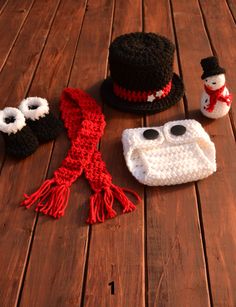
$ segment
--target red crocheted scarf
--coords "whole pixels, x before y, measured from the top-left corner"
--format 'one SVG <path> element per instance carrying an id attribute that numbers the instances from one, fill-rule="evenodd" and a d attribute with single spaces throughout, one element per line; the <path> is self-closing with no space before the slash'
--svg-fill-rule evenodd
<path id="1" fill-rule="evenodd" d="M 205 89 L 206 93 L 210 96 L 210 102 L 206 110 L 210 112 L 213 112 L 215 106 L 218 100 L 219 101 L 225 103 L 229 106 L 231 105 L 232 101 L 232 94 L 229 94 L 224 96 L 222 95 L 224 91 L 225 87 L 225 85 L 220 88 L 216 90 L 212 90 L 208 87 L 205 84 Z"/>
<path id="2" fill-rule="evenodd" d="M 98 222 L 102 222 L 107 218 L 111 218 L 117 215 L 113 207 L 114 198 L 122 205 L 124 213 L 132 211 L 136 208 L 133 202 L 128 199 L 124 192 L 131 192 L 140 202 L 140 197 L 134 192 L 128 189 L 122 188 L 117 186 L 112 183 L 112 178 L 106 167 L 104 162 L 101 157 L 101 153 L 96 149 L 105 127 L 105 120 L 100 107 L 93 98 L 83 91 L 78 89 L 66 88 L 63 92 L 61 97 L 60 106 L 61 116 L 67 129 L 68 135 L 71 142 L 71 146 L 60 168 L 55 171 L 52 179 L 46 180 L 38 190 L 30 196 L 26 195 L 22 205 L 28 208 L 37 203 L 35 210 L 56 218 L 63 216 L 69 200 L 70 191 L 70 187 L 77 178 L 81 175 L 83 171 L 94 193 L 90 198 L 90 206 L 89 215 L 87 222 L 91 224 Z"/>

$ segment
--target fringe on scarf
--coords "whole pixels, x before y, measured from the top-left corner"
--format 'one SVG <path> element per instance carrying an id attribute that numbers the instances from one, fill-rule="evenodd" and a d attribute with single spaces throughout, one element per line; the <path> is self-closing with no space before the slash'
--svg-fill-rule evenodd
<path id="1" fill-rule="evenodd" d="M 35 211 L 43 213 L 43 214 L 51 216 L 55 218 L 59 218 L 64 215 L 66 207 L 67 207 L 70 193 L 70 188 L 65 185 L 59 185 L 56 183 L 54 178 L 45 181 L 39 189 L 34 193 L 29 196 L 26 194 L 24 195 L 25 199 L 21 204 L 21 206 L 25 206 L 27 209 L 31 207 L 36 203 L 36 207 Z"/>
<path id="2" fill-rule="evenodd" d="M 111 187 L 107 187 L 107 188 L 101 191 L 97 192 L 90 197 L 90 205 L 89 216 L 86 223 L 93 224 L 97 222 L 102 222 L 106 219 L 115 217 L 117 214 L 113 208 L 114 200 L 115 198 L 120 203 L 123 208 L 123 213 L 134 211 L 136 209 L 136 205 L 130 200 L 128 198 L 125 194 L 125 192 L 129 193 L 135 197 L 140 203 L 141 199 L 137 193 L 129 189 L 119 187 L 113 184 L 112 183 Z"/>
<path id="3" fill-rule="evenodd" d="M 64 215 L 66 207 L 67 207 L 70 193 L 70 188 L 65 185 L 59 185 L 56 183 L 54 178 L 45 181 L 39 189 L 34 193 L 30 195 L 24 194 L 25 200 L 21 204 L 21 206 L 25 206 L 27 209 L 32 207 L 36 203 L 36 207 L 35 211 L 51 216 L 55 218 L 59 218 Z M 136 209 L 136 205 L 125 195 L 125 192 L 129 193 L 135 197 L 140 203 L 141 199 L 137 193 L 129 189 L 119 187 L 113 184 L 109 187 L 108 187 L 101 191 L 97 192 L 90 197 L 90 205 L 89 216 L 86 223 L 93 224 L 97 222 L 102 222 L 106 219 L 115 217 L 117 214 L 113 207 L 114 201 L 116 198 L 123 208 L 123 213 L 134 211 Z"/>

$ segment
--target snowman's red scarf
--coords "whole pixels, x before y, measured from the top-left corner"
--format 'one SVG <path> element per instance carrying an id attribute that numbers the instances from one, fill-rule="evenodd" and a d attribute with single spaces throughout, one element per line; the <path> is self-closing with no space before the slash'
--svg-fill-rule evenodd
<path id="1" fill-rule="evenodd" d="M 229 106 L 232 102 L 232 96 L 231 94 L 224 96 L 222 94 L 225 88 L 225 85 L 220 88 L 217 90 L 212 90 L 205 85 L 205 89 L 206 93 L 210 96 L 210 102 L 206 110 L 209 112 L 211 112 L 213 111 L 217 101 L 220 101 L 225 103 Z"/>
<path id="2" fill-rule="evenodd" d="M 61 116 L 67 129 L 69 138 L 71 142 L 71 147 L 62 163 L 61 167 L 56 170 L 52 179 L 46 180 L 38 190 L 30 196 L 26 195 L 22 205 L 28 208 L 37 202 L 36 211 L 58 218 L 63 216 L 68 203 L 70 192 L 70 187 L 75 180 L 81 175 L 83 171 L 92 189 L 95 193 L 90 197 L 90 208 L 89 217 L 87 221 L 89 223 L 103 222 L 105 218 L 111 218 L 117 215 L 113 207 L 114 198 L 123 206 L 123 213 L 133 211 L 136 207 L 127 197 L 124 192 L 129 192 L 135 196 L 140 201 L 139 196 L 133 191 L 116 186 L 112 182 L 112 178 L 105 165 L 97 148 L 98 143 L 103 133 L 105 126 L 105 120 L 100 107 L 93 98 L 81 90 L 68 88 L 62 92 L 60 104 Z"/>

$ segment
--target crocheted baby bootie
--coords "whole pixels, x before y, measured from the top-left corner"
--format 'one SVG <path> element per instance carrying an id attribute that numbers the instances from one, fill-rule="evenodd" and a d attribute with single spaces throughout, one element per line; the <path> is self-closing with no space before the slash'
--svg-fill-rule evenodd
<path id="1" fill-rule="evenodd" d="M 24 158 L 32 154 L 37 148 L 39 144 L 37 139 L 30 128 L 26 124 L 24 116 L 21 111 L 16 108 L 8 107 L 0 111 L 0 130 L 3 136 L 5 142 L 6 148 L 6 153 L 17 158 Z"/>
<path id="2" fill-rule="evenodd" d="M 58 119 L 50 112 L 48 102 L 46 99 L 38 97 L 28 97 L 21 102 L 19 108 L 24 115 L 25 116 L 27 125 L 29 126 L 37 137 L 40 143 L 45 143 L 54 140 L 59 134 L 63 130 L 63 126 L 62 122 Z"/>

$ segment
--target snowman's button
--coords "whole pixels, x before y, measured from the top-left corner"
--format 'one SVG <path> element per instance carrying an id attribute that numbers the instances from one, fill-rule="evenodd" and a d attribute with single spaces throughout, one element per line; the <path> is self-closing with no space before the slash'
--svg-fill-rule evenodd
<path id="1" fill-rule="evenodd" d="M 143 134 L 144 138 L 145 138 L 149 140 L 153 140 L 158 138 L 159 134 L 159 132 L 157 130 L 153 129 L 148 129 L 144 131 Z"/>
<path id="2" fill-rule="evenodd" d="M 172 132 L 170 133 L 176 136 L 180 136 L 184 134 L 185 134 L 186 130 L 186 127 L 182 125 L 176 125 L 172 127 L 170 131 Z"/>

